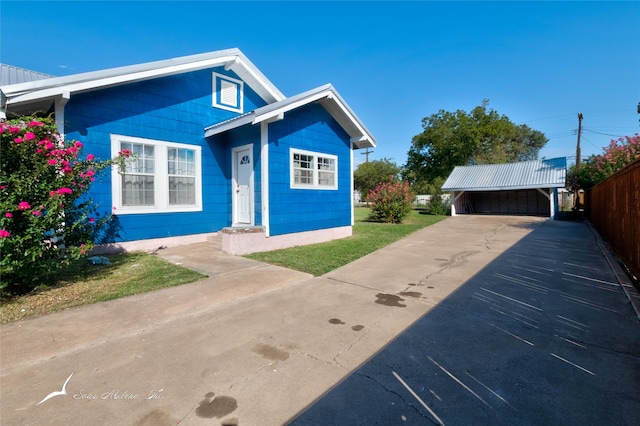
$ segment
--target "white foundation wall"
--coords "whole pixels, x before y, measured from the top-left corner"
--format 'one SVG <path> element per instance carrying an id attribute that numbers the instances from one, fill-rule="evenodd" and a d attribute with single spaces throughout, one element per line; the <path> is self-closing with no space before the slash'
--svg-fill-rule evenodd
<path id="1" fill-rule="evenodd" d="M 251 231 L 245 233 L 243 229 L 226 228 L 221 232 L 222 236 L 222 250 L 233 255 L 244 255 L 258 252 L 269 251 L 297 246 L 319 243 L 352 236 L 352 226 L 341 227 L 275 236 L 266 237 L 265 231 L 259 232 Z"/>

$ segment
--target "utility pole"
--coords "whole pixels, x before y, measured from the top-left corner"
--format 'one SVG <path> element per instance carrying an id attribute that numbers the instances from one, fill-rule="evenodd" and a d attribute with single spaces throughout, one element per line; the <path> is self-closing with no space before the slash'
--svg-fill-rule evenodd
<path id="1" fill-rule="evenodd" d="M 576 172 L 579 172 L 580 168 L 581 154 L 580 142 L 582 129 L 582 122 L 583 116 L 581 112 L 578 113 L 579 126 L 578 124 L 577 138 L 576 159 Z"/>
<path id="2" fill-rule="evenodd" d="M 581 154 L 580 142 L 582 129 L 582 122 L 583 116 L 581 112 L 579 112 L 578 115 L 579 124 L 578 125 L 577 137 L 576 158 L 576 174 L 578 174 L 580 170 Z M 574 203 L 576 211 L 579 207 L 579 191 L 574 194 L 575 199 L 575 203 Z"/>
<path id="3" fill-rule="evenodd" d="M 361 154 L 366 156 L 365 158 L 365 162 L 369 163 L 368 162 L 369 154 L 372 153 L 373 153 L 373 151 L 369 151 L 369 150 L 368 146 L 363 154 L 362 152 Z"/>

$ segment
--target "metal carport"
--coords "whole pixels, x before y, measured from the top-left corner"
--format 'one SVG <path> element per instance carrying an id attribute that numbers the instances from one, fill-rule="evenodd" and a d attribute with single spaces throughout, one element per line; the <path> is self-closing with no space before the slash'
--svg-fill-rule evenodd
<path id="1" fill-rule="evenodd" d="M 443 191 L 452 193 L 451 214 L 492 214 L 541 216 L 553 218 L 558 210 L 558 188 L 565 188 L 566 176 L 566 157 L 545 160 L 536 160 L 503 164 L 490 164 L 455 167 L 450 175 L 442 186 Z"/>

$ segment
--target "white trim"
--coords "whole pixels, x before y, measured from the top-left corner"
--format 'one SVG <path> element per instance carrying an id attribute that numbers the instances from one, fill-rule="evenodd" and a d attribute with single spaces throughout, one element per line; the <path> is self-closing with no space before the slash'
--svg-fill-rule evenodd
<path id="1" fill-rule="evenodd" d="M 255 194 L 254 175 L 255 170 L 253 156 L 253 143 L 232 148 L 231 158 L 232 164 L 231 189 L 232 199 L 232 226 L 253 226 L 255 223 L 255 202 L 254 198 Z M 244 151 L 249 150 L 251 169 L 249 188 L 250 196 L 250 223 L 248 224 L 243 222 L 239 223 L 237 219 L 237 197 L 235 189 L 237 185 L 237 167 L 236 154 L 241 151 Z"/>
<path id="2" fill-rule="evenodd" d="M 2 86 L 2 91 L 7 97 L 6 104 L 11 105 L 29 102 L 56 96 L 66 92 L 71 94 L 88 91 L 140 81 L 221 66 L 228 67 L 263 98 L 268 102 L 276 102 L 286 98 L 255 66 L 238 48 L 224 50 L 158 61 L 109 69 L 84 73 L 62 77 L 56 77 L 11 85 Z"/>
<path id="3" fill-rule="evenodd" d="M 158 179 L 154 180 L 154 206 L 139 206 L 131 207 L 122 205 L 122 193 L 120 169 L 116 166 L 112 166 L 112 181 L 111 185 L 112 193 L 112 203 L 116 214 L 148 214 L 178 212 L 193 212 L 202 211 L 202 179 L 201 150 L 200 146 L 128 136 L 111 134 L 111 151 L 114 158 L 121 150 L 121 142 L 151 145 L 162 148 L 154 150 L 156 169 L 154 176 Z M 169 199 L 167 161 L 167 148 L 177 148 L 195 151 L 195 193 L 196 201 L 195 205 L 187 205 L 169 206 Z"/>
<path id="4" fill-rule="evenodd" d="M 351 226 L 354 226 L 355 222 L 355 215 L 354 210 L 355 206 L 355 202 L 353 194 L 354 188 L 354 159 L 353 152 L 354 146 L 353 148 L 354 143 L 352 141 L 350 144 L 351 148 L 350 153 L 350 191 L 351 217 Z"/>
<path id="5" fill-rule="evenodd" d="M 268 122 L 262 122 L 261 125 L 261 192 L 262 214 L 262 225 L 265 230 L 265 236 L 270 237 L 270 225 L 269 186 L 269 157 Z"/>
<path id="6" fill-rule="evenodd" d="M 290 185 L 291 189 L 323 190 L 338 190 L 338 156 L 333 154 L 328 154 L 314 151 L 310 151 L 293 148 L 289 148 L 289 163 Z M 296 184 L 295 180 L 293 162 L 294 154 L 298 154 L 310 156 L 314 158 L 312 167 L 313 175 L 313 184 Z M 330 186 L 324 185 L 320 185 L 318 176 L 319 172 L 317 165 L 317 161 L 319 157 L 334 160 L 335 169 L 334 174 L 334 185 Z"/>
<path id="7" fill-rule="evenodd" d="M 243 114 L 244 98 L 244 82 L 240 80 L 218 73 L 212 71 L 212 107 L 239 113 Z M 238 95 L 237 94 L 239 105 L 236 107 L 221 102 L 223 101 L 218 102 L 218 81 L 223 81 L 237 85 Z"/>
<path id="8" fill-rule="evenodd" d="M 64 116 L 65 118 L 65 107 L 68 102 L 70 98 L 70 92 L 65 92 L 60 96 L 56 98 L 54 106 L 55 110 L 55 120 L 57 129 L 60 135 L 64 137 L 65 133 L 65 124 L 64 126 L 65 121 Z"/>
<path id="9" fill-rule="evenodd" d="M 287 112 L 315 102 L 320 103 L 347 133 L 353 143 L 352 148 L 357 149 L 376 146 L 375 140 L 362 123 L 330 84 L 297 95 L 283 100 L 266 105 L 239 117 L 205 128 L 205 138 L 248 124 L 256 124 L 267 121 L 282 119 Z"/>

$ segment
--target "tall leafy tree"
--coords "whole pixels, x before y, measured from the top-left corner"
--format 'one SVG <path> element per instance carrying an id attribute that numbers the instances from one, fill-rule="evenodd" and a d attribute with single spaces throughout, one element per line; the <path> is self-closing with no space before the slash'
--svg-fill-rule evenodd
<path id="1" fill-rule="evenodd" d="M 488 100 L 484 100 L 481 105 L 468 112 L 457 110 L 453 112 L 443 110 L 422 119 L 423 132 L 412 138 L 412 145 L 409 150 L 406 168 L 414 173 L 418 179 L 433 182 L 439 178 L 446 178 L 457 165 L 503 163 L 536 159 L 539 151 L 548 141 L 544 134 L 525 125 L 516 125 L 508 117 L 488 108 Z"/>
<path id="2" fill-rule="evenodd" d="M 364 199 L 366 199 L 370 191 L 376 188 L 377 185 L 381 182 L 388 182 L 391 176 L 393 180 L 397 180 L 401 170 L 401 168 L 389 159 L 383 158 L 384 159 L 367 162 L 360 164 L 354 172 L 354 183 L 355 189 L 360 191 Z"/>

